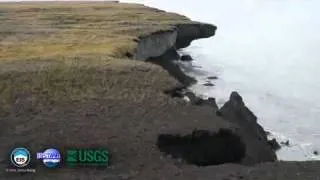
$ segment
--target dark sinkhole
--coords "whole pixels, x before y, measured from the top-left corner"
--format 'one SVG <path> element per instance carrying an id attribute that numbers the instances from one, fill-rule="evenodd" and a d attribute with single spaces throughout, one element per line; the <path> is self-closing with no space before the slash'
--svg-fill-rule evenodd
<path id="1" fill-rule="evenodd" d="M 204 166 L 217 165 L 225 163 L 240 163 L 244 157 L 246 153 L 246 147 L 239 136 L 234 133 L 230 130 L 226 129 L 221 129 L 216 133 L 205 130 L 195 130 L 190 134 L 183 136 L 176 134 L 161 134 L 158 136 L 157 145 L 160 151 L 166 154 L 171 156 L 176 159 L 178 158 L 182 159 L 188 163 L 200 166 Z"/>

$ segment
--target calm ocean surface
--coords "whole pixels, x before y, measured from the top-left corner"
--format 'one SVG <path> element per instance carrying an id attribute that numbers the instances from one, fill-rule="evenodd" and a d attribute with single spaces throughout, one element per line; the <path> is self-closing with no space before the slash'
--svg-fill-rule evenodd
<path id="1" fill-rule="evenodd" d="M 316 0 L 203 0 L 196 1 L 192 0 L 139 0 L 129 0 L 125 2 L 133 2 L 142 3 L 165 10 L 182 14 L 187 16 L 194 20 L 212 23 L 218 26 L 217 34 L 213 38 L 195 41 L 191 46 L 183 50 L 194 56 L 195 62 L 181 64 L 187 72 L 198 79 L 200 83 L 191 88 L 199 95 L 216 97 L 218 104 L 222 105 L 226 101 L 233 90 L 238 91 L 243 97 L 246 104 L 258 117 L 261 125 L 280 141 L 289 140 L 291 146 L 282 148 L 278 153 L 278 158 L 284 160 L 305 160 L 320 159 L 320 157 L 312 154 L 315 150 L 320 151 L 320 35 L 320 1 Z M 216 87 L 206 87 L 202 85 L 210 75 L 217 75 L 220 79 L 213 81 Z M 201 66 L 199 68 L 193 66 Z"/>

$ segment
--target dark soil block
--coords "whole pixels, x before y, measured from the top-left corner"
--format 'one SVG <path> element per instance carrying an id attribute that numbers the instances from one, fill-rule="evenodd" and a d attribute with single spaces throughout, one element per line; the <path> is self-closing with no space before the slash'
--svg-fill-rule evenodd
<path id="1" fill-rule="evenodd" d="M 157 145 L 160 151 L 170 155 L 174 158 L 179 158 L 184 159 L 187 163 L 196 165 L 200 166 L 204 166 L 217 165 L 227 163 L 240 163 L 246 153 L 246 147 L 238 135 L 234 134 L 231 130 L 225 129 L 221 129 L 216 134 L 206 130 L 195 130 L 190 134 L 184 136 L 171 134 L 162 134 L 158 136 L 158 140 Z"/>

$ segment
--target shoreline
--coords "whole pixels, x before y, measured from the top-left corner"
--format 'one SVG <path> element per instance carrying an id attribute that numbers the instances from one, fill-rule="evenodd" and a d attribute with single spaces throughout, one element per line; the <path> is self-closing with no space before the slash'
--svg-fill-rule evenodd
<path id="1" fill-rule="evenodd" d="M 182 19 L 183 23 L 166 25 L 164 29 L 159 29 L 132 41 L 137 42 L 135 52 L 130 49 L 114 59 L 110 57 L 90 56 L 75 56 L 76 60 L 72 59 L 71 63 L 57 62 L 50 58 L 40 63 L 36 60 L 15 62 L 10 60 L 3 62 L 0 75 L 4 83 L 1 87 L 7 88 L 9 84 L 35 86 L 30 90 L 18 91 L 13 95 L 16 99 L 10 106 L 10 111 L 1 116 L 4 129 L 1 139 L 2 143 L 0 162 L 1 169 L 6 163 L 4 155 L 6 150 L 16 144 L 26 144 L 33 150 L 38 150 L 52 144 L 62 147 L 69 145 L 86 144 L 108 146 L 113 154 L 114 158 L 112 167 L 106 171 L 116 179 L 160 179 L 165 173 L 169 179 L 178 179 L 213 178 L 220 179 L 227 178 L 240 179 L 253 178 L 262 179 L 283 177 L 292 180 L 302 177 L 313 179 L 319 176 L 318 169 L 320 162 L 276 162 L 276 156 L 267 140 L 266 133 L 257 122 L 257 118 L 245 105 L 240 95 L 234 92 L 230 95 L 230 99 L 222 108 L 218 108 L 214 98 L 204 99 L 197 97 L 186 88 L 195 81 L 187 76 L 170 60 L 178 58 L 176 50 L 189 45 L 192 40 L 213 36 L 216 29 L 214 25 L 190 21 L 179 15 L 170 13 L 173 18 Z M 58 178 L 67 179 L 78 177 L 99 178 L 106 177 L 105 172 L 90 169 L 91 173 L 90 177 L 83 172 L 72 170 L 65 171 L 49 172 L 47 177 L 51 179 Z M 158 19 L 157 13 L 168 14 L 163 11 L 139 5 L 122 4 L 112 5 L 111 8 L 126 8 L 145 12 L 153 15 Z M 190 99 L 190 103 L 186 103 L 183 99 L 186 95 Z M 0 177 L 7 178 L 7 174 L 0 173 Z M 187 152 L 192 152 L 194 157 L 187 156 Z M 192 143 L 192 147 L 186 145 L 185 141 Z M 265 178 L 260 173 L 271 175 Z M 309 170 L 304 173 L 301 166 Z M 137 13 L 129 11 L 127 15 Z M 297 173 L 284 171 L 289 169 Z M 13 179 L 20 179 L 11 175 Z M 23 123 L 23 127 L 18 126 Z M 36 80 L 41 77 L 40 81 Z"/>
<path id="2" fill-rule="evenodd" d="M 171 3 L 163 1 L 142 1 L 147 5 L 186 15 L 192 19 L 206 22 L 217 23 L 219 30 L 215 38 L 195 42 L 187 49 L 195 58 L 195 65 L 203 66 L 203 71 L 217 73 L 222 76 L 217 82 L 217 87 L 212 89 L 195 85 L 194 90 L 201 95 L 217 97 L 218 103 L 226 100 L 233 89 L 237 89 L 249 107 L 259 118 L 259 122 L 266 129 L 275 133 L 279 142 L 290 141 L 291 147 L 282 149 L 277 152 L 279 159 L 291 161 L 320 160 L 320 156 L 314 155 L 313 151 L 319 151 L 320 145 L 317 136 L 319 129 L 316 122 L 319 118 L 319 97 L 315 91 L 320 83 L 309 81 L 317 74 L 312 67 L 303 63 L 305 58 L 312 64 L 318 66 L 317 59 L 318 53 L 304 47 L 309 46 L 312 41 L 315 47 L 319 46 L 319 41 L 313 41 L 312 34 L 316 34 L 318 27 L 308 23 L 305 19 L 313 19 L 318 22 L 317 11 L 313 8 L 316 2 L 279 2 L 275 3 L 264 1 L 267 7 L 257 2 L 251 2 L 256 8 L 248 8 L 245 2 L 235 2 L 240 8 L 235 8 L 233 12 L 226 16 L 219 10 L 229 9 L 227 2 L 210 2 L 210 7 L 205 4 L 192 2 L 183 3 L 183 1 Z M 292 22 L 289 26 L 286 22 L 293 16 L 304 17 L 304 20 Z M 272 39 L 266 33 L 270 27 L 279 27 L 274 32 Z M 285 14 L 280 10 L 285 4 L 290 5 Z M 293 33 L 290 29 L 296 29 L 293 27 L 301 27 L 298 34 Z M 230 17 L 237 19 L 237 14 L 243 15 L 240 21 L 234 21 Z M 311 11 L 306 15 L 303 6 Z M 296 74 L 294 69 L 302 73 L 303 77 Z M 301 38 L 301 44 L 296 41 L 296 37 Z M 255 16 L 246 15 L 250 10 Z M 267 22 L 256 21 L 260 17 Z M 274 11 L 270 6 L 274 6 L 279 10 Z M 309 33 L 309 29 L 314 29 L 313 33 Z M 202 77 L 196 77 L 202 83 Z M 275 44 L 269 48 L 267 44 Z M 259 8 L 265 9 L 260 13 Z M 295 89 L 289 88 L 294 84 Z M 286 68 L 289 63 L 291 68 Z M 297 50 L 291 52 L 291 48 Z M 191 71 L 192 75 L 198 75 Z M 266 40 L 262 42 L 260 38 Z"/>

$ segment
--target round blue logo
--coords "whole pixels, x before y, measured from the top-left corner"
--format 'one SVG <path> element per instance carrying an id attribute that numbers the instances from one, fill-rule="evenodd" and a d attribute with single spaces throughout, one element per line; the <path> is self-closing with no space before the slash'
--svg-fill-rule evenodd
<path id="1" fill-rule="evenodd" d="M 43 162 L 46 167 L 53 168 L 57 166 L 60 162 L 61 161 L 61 157 L 60 152 L 56 149 L 48 149 L 43 152 L 44 156 L 42 162 L 43 160 Z"/>
<path id="2" fill-rule="evenodd" d="M 25 148 L 17 148 L 15 149 L 11 152 L 10 158 L 11 162 L 14 166 L 21 168 L 19 167 L 24 167 L 28 165 L 31 159 L 30 152 Z"/>

